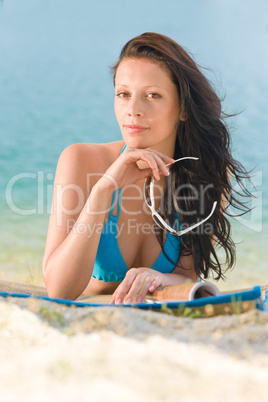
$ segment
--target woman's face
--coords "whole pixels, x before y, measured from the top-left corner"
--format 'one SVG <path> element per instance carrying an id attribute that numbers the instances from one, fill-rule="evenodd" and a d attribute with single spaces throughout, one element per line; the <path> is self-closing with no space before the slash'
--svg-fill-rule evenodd
<path id="1" fill-rule="evenodd" d="M 153 148 L 159 150 L 166 150 L 174 147 L 178 122 L 179 122 L 179 99 L 176 87 L 166 69 L 151 60 L 145 59 L 126 58 L 122 60 L 117 69 L 115 80 L 115 114 L 121 130 L 124 141 L 131 147 L 140 148 Z"/>

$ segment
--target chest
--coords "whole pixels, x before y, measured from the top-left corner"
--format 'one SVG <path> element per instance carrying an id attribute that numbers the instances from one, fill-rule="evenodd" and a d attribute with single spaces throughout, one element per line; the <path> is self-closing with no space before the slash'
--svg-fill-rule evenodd
<path id="1" fill-rule="evenodd" d="M 144 201 L 142 193 L 137 194 L 137 190 L 130 189 L 121 192 L 121 200 L 117 197 L 111 214 L 111 218 L 115 223 L 117 230 L 117 241 L 120 252 L 128 268 L 135 267 L 151 267 L 161 252 L 161 247 L 157 239 L 154 228 L 154 223 L 151 214 Z M 118 208 L 118 203 L 120 203 L 120 208 Z"/>
<path id="2" fill-rule="evenodd" d="M 121 195 L 119 191 L 119 207 L 116 197 L 113 201 L 113 205 L 107 217 L 106 224 L 103 229 L 101 235 L 92 277 L 87 291 L 91 292 L 90 294 L 110 291 L 116 287 L 124 278 L 128 269 L 135 267 L 150 267 L 162 273 L 169 273 L 173 271 L 179 257 L 180 249 L 180 244 L 176 238 L 169 234 L 164 241 L 164 254 L 157 238 L 154 229 L 154 223 L 152 219 L 151 213 L 146 211 L 143 199 L 137 199 L 130 204 L 124 202 L 124 198 L 120 199 Z M 129 197 L 125 198 L 129 201 Z"/>

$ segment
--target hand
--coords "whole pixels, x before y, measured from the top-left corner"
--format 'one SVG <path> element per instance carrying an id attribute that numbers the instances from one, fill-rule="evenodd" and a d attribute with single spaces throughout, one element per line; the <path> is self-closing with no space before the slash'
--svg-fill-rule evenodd
<path id="1" fill-rule="evenodd" d="M 143 267 L 141 268 L 133 268 L 129 269 L 124 279 L 117 288 L 112 297 L 111 304 L 119 304 L 123 303 L 128 304 L 135 302 L 139 303 L 143 301 L 146 296 L 148 292 L 153 292 L 156 288 L 160 286 L 164 286 L 164 274 L 152 269 Z"/>
<path id="2" fill-rule="evenodd" d="M 136 183 L 138 181 L 145 178 L 151 174 L 152 174 L 155 180 L 160 180 L 160 173 L 166 176 L 170 174 L 165 164 L 172 164 L 175 160 L 157 151 L 148 148 L 144 149 L 131 148 L 127 146 L 123 153 L 122 153 L 108 169 L 100 181 L 105 182 L 105 185 L 113 187 L 113 189 L 117 188 L 121 188 L 127 185 Z M 146 162 L 149 168 L 140 169 L 136 163 L 140 161 Z"/>

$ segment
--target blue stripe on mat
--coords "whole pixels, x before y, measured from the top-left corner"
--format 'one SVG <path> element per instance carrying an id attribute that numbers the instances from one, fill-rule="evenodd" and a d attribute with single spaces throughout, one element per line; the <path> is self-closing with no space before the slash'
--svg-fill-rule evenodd
<path id="1" fill-rule="evenodd" d="M 177 308 L 183 305 L 186 307 L 199 307 L 204 306 L 209 304 L 214 305 L 244 301 L 256 301 L 256 308 L 263 310 L 263 305 L 261 299 L 261 286 L 256 286 L 252 288 L 253 289 L 238 292 L 225 294 L 217 296 L 202 298 L 190 301 L 177 301 L 161 302 L 126 304 L 114 305 L 116 304 L 98 303 L 86 303 L 75 301 L 63 299 L 51 298 L 44 296 L 38 296 L 23 294 L 0 292 L 0 296 L 5 297 L 11 297 L 28 298 L 30 297 L 66 305 L 68 306 L 85 307 L 104 307 L 102 306 L 111 307 L 134 307 L 144 309 L 160 309 L 162 304 L 172 309 Z M 268 310 L 265 308 L 266 312 Z"/>

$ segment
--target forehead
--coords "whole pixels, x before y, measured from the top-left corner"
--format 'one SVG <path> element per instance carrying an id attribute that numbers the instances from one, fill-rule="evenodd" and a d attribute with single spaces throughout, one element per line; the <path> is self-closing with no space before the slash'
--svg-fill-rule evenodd
<path id="1" fill-rule="evenodd" d="M 140 58 L 126 58 L 121 61 L 117 69 L 115 77 L 115 85 L 124 85 L 126 81 L 128 83 L 134 83 L 139 81 L 148 85 L 155 85 L 159 84 L 166 85 L 174 85 L 170 74 L 166 66 L 159 62 L 150 59 Z"/>

